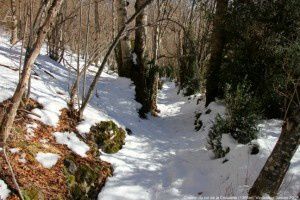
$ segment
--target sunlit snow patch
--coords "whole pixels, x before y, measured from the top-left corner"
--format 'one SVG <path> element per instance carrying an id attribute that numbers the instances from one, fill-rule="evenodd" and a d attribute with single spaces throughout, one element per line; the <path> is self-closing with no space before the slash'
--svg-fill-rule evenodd
<path id="1" fill-rule="evenodd" d="M 70 149 L 77 154 L 83 157 L 86 157 L 86 152 L 90 150 L 89 146 L 79 139 L 75 134 L 76 133 L 70 132 L 66 132 L 62 133 L 60 132 L 56 132 L 52 134 L 55 136 L 56 140 L 59 144 L 63 144 L 67 145 L 69 149 Z"/>
<path id="2" fill-rule="evenodd" d="M 2 180 L 0 180 L 0 199 L 1 199 L 5 200 L 9 195 L 10 191 L 7 186 L 5 182 Z"/>
<path id="3" fill-rule="evenodd" d="M 39 152 L 38 153 L 36 157 L 36 159 L 41 165 L 42 163 L 42 166 L 49 169 L 55 165 L 60 157 L 59 155 L 51 153 L 47 153 Z"/>

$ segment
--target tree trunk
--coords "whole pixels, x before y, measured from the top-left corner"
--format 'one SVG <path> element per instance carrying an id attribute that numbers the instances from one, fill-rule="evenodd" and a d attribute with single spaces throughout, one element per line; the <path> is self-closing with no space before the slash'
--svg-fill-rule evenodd
<path id="1" fill-rule="evenodd" d="M 152 28 L 154 28 L 153 41 L 153 63 L 154 71 L 153 80 L 151 88 L 151 97 L 150 101 L 151 107 L 151 113 L 153 116 L 157 116 L 157 113 L 160 112 L 157 107 L 157 99 L 159 80 L 159 73 L 157 65 L 157 61 L 159 54 L 160 43 L 161 29 L 161 25 L 160 23 L 156 23 L 156 25 Z M 161 11 L 164 6 L 165 2 L 160 2 L 160 0 L 157 0 L 157 5 L 156 3 L 157 9 L 156 7 L 157 13 L 157 19 L 160 19 L 161 15 Z"/>
<path id="2" fill-rule="evenodd" d="M 64 0 L 54 0 L 48 12 L 48 16 L 43 24 L 40 28 L 38 32 L 37 38 L 33 46 L 33 48 L 24 64 L 24 67 L 22 72 L 22 76 L 18 84 L 14 94 L 12 98 L 10 107 L 8 108 L 7 115 L 1 119 L 0 132 L 0 141 L 2 146 L 5 143 L 8 137 L 10 132 L 19 106 L 23 95 L 26 89 L 29 79 L 32 67 L 35 61 L 38 56 L 44 41 L 48 32 L 53 24 L 59 10 L 63 1 Z"/>
<path id="3" fill-rule="evenodd" d="M 81 50 L 80 52 L 81 46 L 81 41 L 82 37 L 81 33 L 82 27 L 82 0 L 80 0 L 80 4 L 79 19 L 79 34 L 77 44 L 77 74 L 76 79 L 71 89 L 70 94 L 70 99 L 69 106 L 73 111 L 75 108 L 75 98 L 77 94 L 77 99 L 78 109 L 80 106 L 80 100 L 78 88 L 80 84 L 80 58 Z"/>
<path id="4" fill-rule="evenodd" d="M 84 64 L 87 65 L 88 59 L 88 54 L 89 42 L 90 26 L 90 14 L 91 4 L 91 0 L 88 0 L 88 5 L 89 3 L 87 16 L 86 29 L 85 41 L 84 58 Z M 86 91 L 86 73 L 87 69 L 84 69 L 83 74 L 82 91 L 82 99 L 84 99 Z"/>
<path id="5" fill-rule="evenodd" d="M 145 11 L 143 11 L 136 19 L 135 41 L 134 52 L 136 55 L 136 63 L 134 64 L 133 75 L 133 79 L 135 83 L 136 99 L 138 102 L 142 104 L 142 108 L 140 110 L 140 116 L 144 118 L 146 113 L 150 112 L 151 108 L 149 92 L 149 88 L 147 86 L 147 73 L 149 70 L 147 65 L 145 61 L 146 36 L 146 30 L 145 26 L 147 22 L 147 17 Z M 137 0 L 135 4 L 135 8 L 137 11 L 140 7 L 140 6 L 144 4 L 145 0 Z"/>
<path id="6" fill-rule="evenodd" d="M 13 46 L 14 45 L 18 42 L 18 24 L 17 15 L 17 11 L 16 6 L 17 8 L 16 1 L 17 0 L 13 0 L 9 1 L 11 2 L 11 8 L 12 20 L 11 37 L 10 42 Z"/>
<path id="7" fill-rule="evenodd" d="M 215 100 L 216 96 L 217 98 L 219 94 L 218 88 L 219 82 L 219 76 L 220 68 L 222 60 L 222 57 L 224 46 L 225 41 L 224 40 L 225 35 L 224 30 L 224 25 L 228 4 L 228 0 L 217 0 L 216 3 L 216 11 L 213 24 L 214 26 L 212 35 L 211 40 L 211 55 L 209 64 L 207 69 L 206 92 L 206 106 L 210 103 Z"/>
<path id="8" fill-rule="evenodd" d="M 115 52 L 118 65 L 118 70 L 119 76 L 121 76 L 130 78 L 131 71 L 132 65 L 131 59 L 131 55 L 130 50 L 131 52 L 131 47 L 129 38 L 129 34 L 127 33 L 125 37 L 122 38 L 118 44 Z M 125 0 L 115 0 L 116 11 L 117 19 L 117 23 L 118 31 L 123 28 L 125 24 L 127 19 L 127 9 L 126 11 L 127 1 Z"/>
<path id="9" fill-rule="evenodd" d="M 253 198 L 258 199 L 264 194 L 268 194 L 273 197 L 277 196 L 278 191 L 288 169 L 290 165 L 290 162 L 298 148 L 300 143 L 300 107 L 298 107 L 296 111 L 289 116 L 288 116 L 283 125 L 281 134 L 271 154 L 267 160 L 262 170 L 253 185 L 249 192 L 249 198 Z"/>
<path id="10" fill-rule="evenodd" d="M 136 11 L 126 22 L 122 29 L 120 30 L 119 31 L 109 48 L 104 57 L 100 66 L 99 67 L 97 72 L 90 86 L 86 96 L 82 103 L 82 104 L 79 110 L 79 115 L 81 119 L 83 117 L 83 113 L 88 103 L 92 97 L 92 96 L 94 93 L 95 88 L 98 82 L 103 70 L 110 55 L 117 45 L 124 34 L 128 25 L 142 13 L 143 13 L 143 10 L 154 0 L 148 0 L 144 2 Z"/>
<path id="11" fill-rule="evenodd" d="M 100 20 L 99 9 L 99 4 L 98 0 L 94 0 L 94 15 L 95 31 L 95 44 L 97 44 L 100 40 L 100 34 L 101 30 L 100 27 L 100 23 L 99 18 Z M 99 61 L 99 56 L 97 55 L 95 59 L 95 64 L 97 65 Z"/>

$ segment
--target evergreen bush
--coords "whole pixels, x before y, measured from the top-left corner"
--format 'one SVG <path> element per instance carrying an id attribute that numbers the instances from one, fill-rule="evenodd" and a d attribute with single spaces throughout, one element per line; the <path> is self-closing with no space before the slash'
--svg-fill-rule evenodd
<path id="1" fill-rule="evenodd" d="M 224 149 L 222 146 L 221 140 L 222 138 L 222 134 L 230 134 L 238 143 L 246 144 L 257 138 L 258 131 L 257 124 L 260 117 L 258 109 L 260 107 L 259 105 L 253 96 L 253 94 L 250 90 L 250 86 L 245 80 L 243 83 L 239 84 L 235 90 L 228 86 L 226 90 L 225 97 L 226 112 L 225 117 L 217 116 L 214 124 L 211 130 L 208 135 L 208 143 L 210 147 L 214 153 L 216 158 L 220 158 L 225 156 L 229 152 L 230 148 Z"/>
<path id="2" fill-rule="evenodd" d="M 285 55 L 276 53 L 275 49 L 279 46 L 285 46 L 294 41 L 299 34 L 300 22 L 300 13 L 299 8 L 300 4 L 300 0 L 272 1 L 250 1 L 242 2 L 235 0 L 229 4 L 225 27 L 225 45 L 221 67 L 219 88 L 225 94 L 225 86 L 228 82 L 235 89 L 243 80 L 246 75 L 247 79 L 252 86 L 250 90 L 259 100 L 264 111 L 264 116 L 268 118 L 282 118 L 284 110 L 282 105 L 284 105 L 284 100 L 283 96 L 279 95 L 277 89 L 285 86 L 285 72 L 284 65 Z"/>
<path id="3" fill-rule="evenodd" d="M 222 134 L 224 133 L 228 133 L 227 121 L 219 115 L 217 115 L 214 126 L 213 126 L 208 135 L 208 143 L 210 148 L 213 152 L 215 156 L 215 158 L 221 158 L 225 156 L 230 150 L 229 148 L 223 149 L 221 140 L 222 138 Z"/>
<path id="4" fill-rule="evenodd" d="M 232 137 L 238 141 L 239 143 L 246 144 L 253 140 L 257 138 L 258 129 L 257 124 L 259 117 L 258 112 L 259 104 L 255 98 L 250 90 L 250 85 L 245 81 L 237 86 L 236 90 L 230 91 L 232 87 L 228 86 L 225 95 L 225 104 L 227 109 L 226 118 L 228 129 Z"/>

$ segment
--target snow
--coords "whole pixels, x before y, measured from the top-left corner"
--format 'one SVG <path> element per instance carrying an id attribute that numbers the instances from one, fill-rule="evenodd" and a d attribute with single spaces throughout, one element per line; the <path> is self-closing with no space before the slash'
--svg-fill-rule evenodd
<path id="1" fill-rule="evenodd" d="M 13 154 L 17 153 L 21 150 L 17 148 L 12 148 L 8 150 Z"/>
<path id="2" fill-rule="evenodd" d="M 48 153 L 38 152 L 36 156 L 36 160 L 44 167 L 49 169 L 53 167 L 57 162 L 60 157 L 59 155 L 51 153 Z"/>
<path id="3" fill-rule="evenodd" d="M 134 64 L 137 65 L 137 57 L 136 53 L 133 53 L 132 55 L 132 59 Z"/>
<path id="4" fill-rule="evenodd" d="M 26 154 L 24 153 L 22 153 L 20 159 L 19 157 L 19 162 L 22 163 L 26 163 L 27 161 L 25 157 L 26 157 Z"/>
<path id="5" fill-rule="evenodd" d="M 250 145 L 237 144 L 229 135 L 224 134 L 222 138 L 223 145 L 230 147 L 231 151 L 222 159 L 212 159 L 212 153 L 207 147 L 207 135 L 217 114 L 224 115 L 225 107 L 219 102 L 213 102 L 206 109 L 202 101 L 197 105 L 197 99 L 199 95 L 190 98 L 177 95 L 177 89 L 174 83 L 166 82 L 158 96 L 158 106 L 161 112 L 157 118 L 149 116 L 147 121 L 140 119 L 137 112 L 141 105 L 135 101 L 134 86 L 130 80 L 119 77 L 115 74 L 105 71 L 102 76 L 96 89 L 96 93 L 84 113 L 84 120 L 76 127 L 83 137 L 88 133 L 91 126 L 101 121 L 112 120 L 122 127 L 131 129 L 133 134 L 126 137 L 126 144 L 117 154 L 106 154 L 102 152 L 101 158 L 112 163 L 114 170 L 114 176 L 110 177 L 99 195 L 99 199 L 112 200 L 135 200 L 140 199 L 147 200 L 158 199 L 183 200 L 198 199 L 206 197 L 247 196 L 247 192 L 255 180 L 275 145 L 281 130 L 282 121 L 278 120 L 261 121 L 259 138 L 252 142 L 260 145 L 260 152 L 255 155 L 249 155 Z M 42 104 L 43 109 L 36 109 L 32 111 L 42 117 L 30 116 L 50 126 L 56 126 L 59 118 L 60 110 L 67 107 L 69 84 L 74 81 L 74 77 L 69 78 L 74 72 L 48 58 L 45 54 L 45 47 L 37 60 L 32 81 L 32 92 L 30 96 Z M 300 186 L 300 150 L 298 150 L 293 158 L 289 169 L 280 190 L 279 196 L 297 196 Z M 0 67 L 0 102 L 11 97 L 18 81 L 18 72 L 4 67 Z M 0 38 L 0 63 L 18 68 L 20 43 L 13 47 L 9 45 L 9 38 L 2 34 Z M 90 148 L 72 132 L 55 132 L 53 134 L 59 144 L 64 144 L 77 154 L 84 157 Z M 196 133 L 194 129 L 195 111 L 202 112 L 201 119 L 203 123 L 202 128 Z M 87 78 L 87 84 L 91 83 L 94 72 L 89 72 Z M 29 133 L 33 138 L 34 126 L 27 126 Z M 43 160 L 48 164 L 54 161 L 52 156 Z M 76 62 L 67 58 L 69 63 Z M 211 109 L 210 113 L 206 114 L 207 109 Z M 0 186 L 4 188 L 3 184 L 0 180 Z M 225 159 L 229 160 L 223 163 Z"/>
<path id="6" fill-rule="evenodd" d="M 34 130 L 39 126 L 35 123 L 31 124 L 28 124 L 26 125 L 27 129 L 27 133 L 26 137 L 29 139 L 33 137 L 34 137 Z"/>
<path id="7" fill-rule="evenodd" d="M 190 99 L 177 95 L 177 89 L 174 83 L 166 83 L 159 95 L 158 106 L 161 111 L 160 115 L 157 119 L 150 116 L 148 120 L 140 120 L 135 111 L 141 106 L 135 103 L 123 106 L 113 100 L 115 94 L 119 94 L 119 101 L 124 102 L 123 98 L 134 99 L 134 93 L 131 84 L 120 84 L 119 88 L 115 88 L 114 79 L 108 84 L 105 78 L 100 86 L 103 92 L 98 96 L 102 97 L 97 102 L 98 107 L 105 108 L 107 114 L 128 127 L 133 131 L 133 135 L 127 136 L 124 148 L 114 155 L 102 154 L 101 158 L 113 164 L 114 168 L 114 176 L 108 180 L 98 199 L 116 200 L 121 199 L 197 199 L 207 197 L 228 197 L 233 196 L 246 197 L 249 189 L 258 175 L 275 144 L 281 130 L 282 121 L 278 120 L 262 121 L 260 125 L 261 130 L 259 139 L 252 142 L 260 145 L 260 152 L 256 155 L 250 155 L 250 146 L 238 144 L 230 135 L 224 134 L 222 140 L 224 146 L 230 147 L 231 151 L 224 159 L 212 159 L 212 153 L 207 147 L 207 135 L 217 114 L 224 115 L 225 107 L 219 102 L 212 102 L 206 109 L 202 103 L 196 105 L 197 97 Z M 292 161 L 291 165 L 280 191 L 280 196 L 296 196 L 300 185 L 299 161 L 300 151 L 298 150 Z M 195 132 L 193 123 L 195 118 L 195 111 L 201 111 L 202 128 L 199 132 Z M 208 109 L 212 111 L 205 114 Z M 115 92 L 106 93 L 111 90 Z M 223 163 L 225 159 L 229 161 Z"/>
<path id="8" fill-rule="evenodd" d="M 37 114 L 41 116 L 41 118 L 33 115 L 29 115 L 33 118 L 39 120 L 48 125 L 52 126 L 56 126 L 59 119 L 60 110 L 67 107 L 66 101 L 68 98 L 67 92 L 62 93 L 59 91 L 67 91 L 69 78 L 67 79 L 68 74 L 68 70 L 61 65 L 52 60 L 48 56 L 42 55 L 46 53 L 46 48 L 43 48 L 41 55 L 39 55 L 37 60 L 34 66 L 32 76 L 31 82 L 32 88 L 31 97 L 41 103 L 44 109 L 34 109 L 32 112 Z M 17 69 L 19 68 L 19 62 L 21 43 L 16 44 L 13 48 L 9 43 L 9 39 L 2 31 L 1 34 L 0 59 L 0 63 Z M 1 66 L 0 81 L 0 90 L 4 92 L 0 96 L 0 102 L 9 98 L 13 95 L 14 90 L 16 87 L 18 80 L 18 72 Z"/>
<path id="9" fill-rule="evenodd" d="M 7 186 L 7 185 L 4 181 L 0 179 L 0 199 L 3 200 L 7 199 L 7 198 L 9 195 L 10 191 Z"/>
<path id="10" fill-rule="evenodd" d="M 77 137 L 75 133 L 71 132 L 62 132 L 64 133 L 58 132 L 53 133 L 54 137 L 55 136 L 57 143 L 62 144 L 68 145 L 67 146 L 67 147 L 77 154 L 83 157 L 86 157 L 86 152 L 90 150 L 89 146 L 82 141 Z"/>

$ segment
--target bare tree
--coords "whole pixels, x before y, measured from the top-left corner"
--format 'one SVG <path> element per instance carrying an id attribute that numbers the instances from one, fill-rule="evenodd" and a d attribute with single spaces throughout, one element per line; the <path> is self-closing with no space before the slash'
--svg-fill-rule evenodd
<path id="1" fill-rule="evenodd" d="M 132 68 L 131 55 L 130 50 L 131 52 L 131 47 L 129 37 L 129 33 L 127 33 L 125 37 L 122 38 L 115 49 L 116 61 L 117 59 L 118 67 L 118 72 L 120 76 L 129 77 L 130 77 L 131 69 Z M 122 29 L 124 26 L 126 22 L 127 18 L 127 10 L 126 8 L 128 3 L 127 0 L 115 0 L 115 6 L 117 19 L 117 23 L 118 31 Z"/>
<path id="2" fill-rule="evenodd" d="M 19 106 L 28 83 L 32 67 L 35 61 L 38 56 L 42 46 L 47 34 L 54 22 L 62 4 L 63 0 L 54 0 L 48 12 L 47 17 L 42 25 L 39 29 L 35 43 L 34 43 L 32 51 L 29 53 L 28 57 L 25 61 L 23 69 L 21 78 L 18 84 L 14 94 L 11 100 L 11 104 L 10 105 L 6 116 L 1 118 L 0 133 L 1 146 L 5 145 L 5 143 L 8 137 L 10 132 Z"/>
<path id="3" fill-rule="evenodd" d="M 87 65 L 88 59 L 88 52 L 89 44 L 90 28 L 90 16 L 91 4 L 91 0 L 88 0 L 88 11 L 87 15 L 86 30 L 85 40 L 84 55 L 84 61 L 85 65 Z M 83 76 L 82 93 L 82 99 L 84 99 L 86 87 L 86 73 L 87 69 L 86 68 L 83 72 Z"/>
<path id="4" fill-rule="evenodd" d="M 135 60 L 133 72 L 133 81 L 135 82 L 136 100 L 142 104 L 142 108 L 140 110 L 140 116 L 144 118 L 146 117 L 145 114 L 149 112 L 151 108 L 150 103 L 150 99 L 149 90 L 147 84 L 147 74 L 145 74 L 149 71 L 148 66 L 145 59 L 146 39 L 146 31 L 147 19 L 147 15 L 145 11 L 142 11 L 140 15 L 138 15 L 135 21 L 136 23 L 135 38 L 134 53 L 136 58 Z M 135 10 L 139 10 L 141 6 L 145 3 L 146 0 L 137 0 L 135 4 Z"/>
<path id="5" fill-rule="evenodd" d="M 10 41 L 12 45 L 16 44 L 18 41 L 18 26 L 17 13 L 17 9 L 16 0 L 10 0 L 11 6 L 12 23 L 11 33 L 11 37 Z"/>
<path id="6" fill-rule="evenodd" d="M 100 65 L 96 74 L 90 86 L 86 96 L 82 103 L 82 104 L 79 110 L 79 115 L 81 119 L 83 115 L 83 113 L 88 103 L 92 97 L 92 96 L 94 93 L 95 88 L 109 57 L 112 52 L 122 37 L 126 36 L 126 30 L 127 26 L 139 16 L 143 13 L 143 10 L 154 0 L 146 0 L 148 1 L 144 1 L 144 3 L 140 5 L 138 9 L 136 9 L 136 12 L 128 19 L 123 27 L 119 31 L 111 45 L 109 47 L 102 61 L 101 65 Z"/>
<path id="7" fill-rule="evenodd" d="M 153 37 L 152 46 L 153 44 L 152 51 L 153 56 L 152 59 L 153 74 L 152 81 L 150 103 L 151 105 L 150 110 L 151 108 L 151 113 L 153 116 L 157 116 L 157 113 L 161 111 L 157 108 L 157 97 L 159 81 L 159 72 L 157 64 L 158 59 L 160 51 L 159 52 L 160 48 L 161 41 L 160 43 L 161 37 L 161 21 L 158 20 L 162 17 L 163 8 L 164 10 L 165 8 L 166 1 L 163 1 L 157 0 L 157 3 L 154 5 L 156 6 L 155 10 L 157 14 L 156 18 L 156 22 L 153 28 Z"/>

